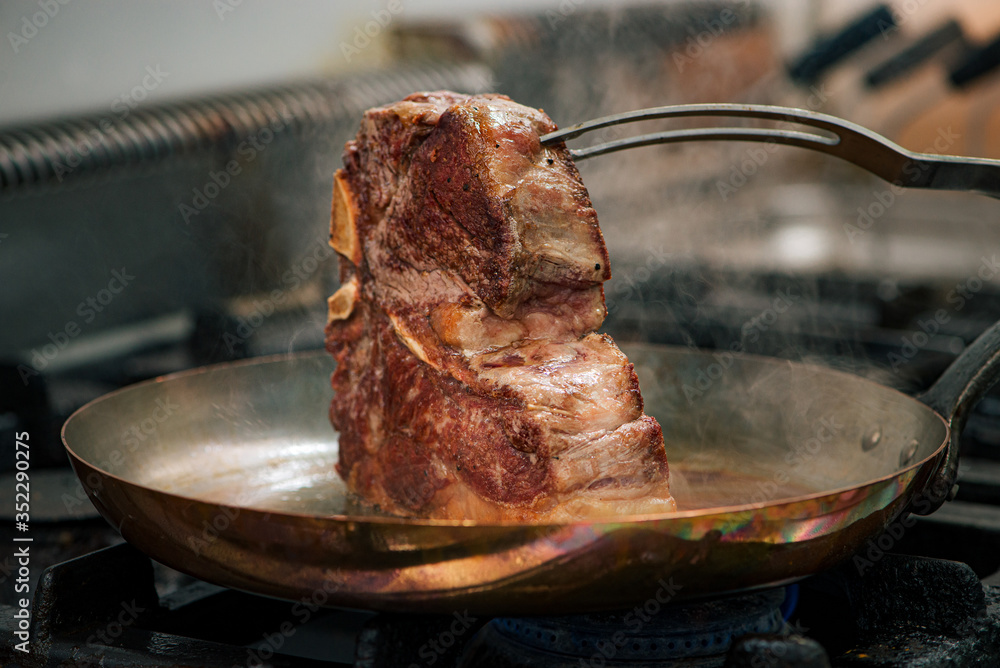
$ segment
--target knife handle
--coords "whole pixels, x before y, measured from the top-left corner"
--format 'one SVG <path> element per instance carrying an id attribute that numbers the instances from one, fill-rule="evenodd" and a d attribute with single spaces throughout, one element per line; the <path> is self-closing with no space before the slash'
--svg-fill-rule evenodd
<path id="1" fill-rule="evenodd" d="M 949 81 L 955 88 L 963 88 L 993 71 L 1000 63 L 1000 36 L 996 36 L 991 42 L 975 50 L 970 54 L 956 67 L 949 73 Z"/>
<path id="2" fill-rule="evenodd" d="M 961 25 L 953 19 L 920 38 L 902 51 L 871 69 L 865 77 L 865 84 L 870 89 L 875 89 L 897 80 L 915 69 L 947 48 L 957 45 L 966 53 L 971 50 Z"/>
<path id="3" fill-rule="evenodd" d="M 878 36 L 885 35 L 898 27 L 889 5 L 881 4 L 869 12 L 861 16 L 840 31 L 832 35 L 822 37 L 814 43 L 810 49 L 789 66 L 789 74 L 793 81 L 805 84 L 812 84 L 828 69 Z"/>

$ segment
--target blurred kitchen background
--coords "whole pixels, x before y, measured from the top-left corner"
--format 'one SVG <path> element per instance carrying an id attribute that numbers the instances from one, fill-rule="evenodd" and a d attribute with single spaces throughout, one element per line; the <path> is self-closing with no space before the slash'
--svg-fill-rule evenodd
<path id="1" fill-rule="evenodd" d="M 139 3 L 126 1 L 8 0 L 0 6 L 0 351 L 0 540 L 13 532 L 13 435 L 27 430 L 32 448 L 32 581 L 44 567 L 122 541 L 97 514 L 69 469 L 58 431 L 68 416 L 86 402 L 128 384 L 204 364 L 322 347 L 327 296 L 337 288 L 335 259 L 326 244 L 332 174 L 365 109 L 423 89 L 505 93 L 521 103 L 544 108 L 560 126 L 639 107 L 702 102 L 782 103 L 858 122 L 913 150 L 1000 158 L 1000 4 L 993 0 L 736 0 L 616 2 L 592 0 L 368 0 L 357 2 L 228 0 Z M 744 143 L 700 143 L 644 148 L 581 162 L 580 169 L 598 212 L 613 262 L 605 329 L 617 338 L 770 355 L 836 366 L 912 393 L 928 386 L 963 348 L 1000 316 L 1000 202 L 970 194 L 898 191 L 850 164 L 799 149 Z M 894 550 L 966 561 L 985 582 L 1000 581 L 1000 393 L 981 401 L 963 436 L 959 498 L 925 519 Z M 598 132 L 593 142 L 660 128 L 713 123 L 709 118 Z M 12 559 L 0 563 L 0 605 L 12 602 Z M 177 588 L 178 573 L 159 568 L 160 593 Z"/>
<path id="2" fill-rule="evenodd" d="M 32 435 L 36 467 L 65 467 L 58 431 L 65 418 L 83 403 L 123 385 L 202 364 L 321 347 L 327 296 L 336 289 L 335 261 L 326 245 L 332 175 L 364 109 L 421 90 L 495 91 L 546 111 L 561 125 L 635 108 L 693 102 L 749 102 L 787 105 L 828 113 L 866 125 L 910 149 L 1000 158 L 1000 5 L 992 0 L 896 0 L 892 2 L 779 0 L 608 2 L 584 0 L 486 2 L 379 0 L 347 3 L 242 1 L 135 3 L 120 0 L 86 4 L 19 0 L 0 4 L 0 380 L 0 443 L 26 428 Z M 611 252 L 614 277 L 606 287 L 610 315 L 605 328 L 617 337 L 817 360 L 911 391 L 927 386 L 972 338 L 1000 315 L 994 250 L 1000 250 L 1000 203 L 975 195 L 894 191 L 852 165 L 798 149 L 743 143 L 700 143 L 644 148 L 580 163 Z M 989 439 L 1000 432 L 1000 402 L 990 398 L 970 430 L 973 454 L 996 455 Z M 604 131 L 594 142 L 637 130 Z M 712 121 L 687 119 L 674 128 Z M 14 461 L 4 445 L 4 469 Z"/>

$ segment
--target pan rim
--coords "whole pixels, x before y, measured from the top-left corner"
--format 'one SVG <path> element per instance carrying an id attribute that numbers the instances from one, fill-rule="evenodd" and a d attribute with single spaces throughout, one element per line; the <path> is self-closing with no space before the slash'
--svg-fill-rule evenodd
<path id="1" fill-rule="evenodd" d="M 329 354 L 321 349 L 284 353 L 205 365 L 160 376 L 122 387 L 89 401 L 71 414 L 60 428 L 60 438 L 67 452 L 73 460 L 118 483 L 179 500 L 248 512 L 312 520 L 419 527 L 470 527 L 486 529 L 553 529 L 571 527 L 597 527 L 622 524 L 646 524 L 674 520 L 687 520 L 716 515 L 732 515 L 758 512 L 767 508 L 795 506 L 837 496 L 886 483 L 920 469 L 941 456 L 951 440 L 951 428 L 948 420 L 923 402 L 896 389 L 841 370 L 816 364 L 747 353 L 733 353 L 734 357 L 759 363 L 790 365 L 845 377 L 917 404 L 940 422 L 944 429 L 942 442 L 927 456 L 889 474 L 854 484 L 802 495 L 773 499 L 761 502 L 677 511 L 546 522 L 527 522 L 514 520 L 484 521 L 461 519 L 444 519 L 381 515 L 321 514 L 259 508 L 212 501 L 148 486 L 113 473 L 87 460 L 74 450 L 67 440 L 67 429 L 85 410 L 128 392 L 177 379 L 204 375 L 215 371 L 243 366 L 264 365 L 290 360 L 329 359 Z M 644 343 L 637 343 L 647 348 L 692 351 L 686 347 Z M 711 354 L 710 350 L 699 350 L 695 352 Z"/>

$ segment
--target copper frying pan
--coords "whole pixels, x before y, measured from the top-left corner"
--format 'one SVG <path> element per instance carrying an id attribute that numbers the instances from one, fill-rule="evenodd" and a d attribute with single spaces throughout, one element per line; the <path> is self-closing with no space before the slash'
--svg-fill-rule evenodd
<path id="1" fill-rule="evenodd" d="M 957 465 L 955 441 L 969 410 L 1000 374 L 1000 323 L 979 338 L 920 400 L 858 377 L 820 367 L 767 358 L 648 346 L 623 346 L 637 368 L 649 412 L 660 420 L 667 438 L 673 488 L 680 507 L 678 513 L 559 524 L 489 524 L 354 514 L 335 471 L 338 441 L 326 418 L 332 362 L 325 353 L 299 354 L 204 368 L 145 382 L 102 397 L 77 411 L 64 426 L 63 438 L 74 467 L 95 505 L 129 542 L 165 564 L 210 582 L 274 597 L 370 609 L 448 612 L 467 609 L 474 614 L 555 614 L 628 607 L 646 601 L 667 585 L 684 598 L 747 590 L 794 581 L 847 558 L 904 511 L 932 512 L 952 489 Z"/>

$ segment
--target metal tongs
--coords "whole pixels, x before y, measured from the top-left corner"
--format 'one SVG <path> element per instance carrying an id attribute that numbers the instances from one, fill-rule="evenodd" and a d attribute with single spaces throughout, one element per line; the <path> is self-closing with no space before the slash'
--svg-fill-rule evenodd
<path id="1" fill-rule="evenodd" d="M 937 155 L 910 151 L 863 127 L 833 116 L 789 107 L 741 104 L 691 104 L 644 109 L 599 118 L 544 135 L 541 144 L 550 145 L 572 139 L 601 128 L 645 120 L 699 116 L 724 116 L 790 122 L 822 130 L 829 134 L 822 134 L 774 128 L 716 127 L 687 129 L 659 132 L 606 142 L 586 148 L 570 150 L 571 156 L 579 160 L 639 146 L 692 141 L 720 140 L 769 142 L 811 149 L 841 158 L 901 187 L 973 192 L 1000 199 L 1000 160 Z"/>

